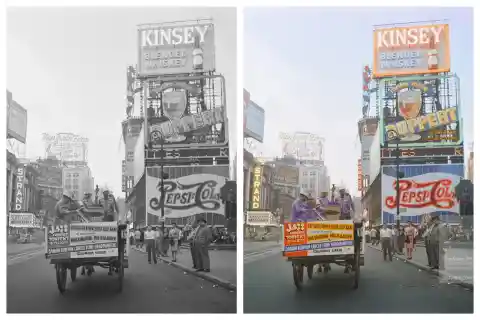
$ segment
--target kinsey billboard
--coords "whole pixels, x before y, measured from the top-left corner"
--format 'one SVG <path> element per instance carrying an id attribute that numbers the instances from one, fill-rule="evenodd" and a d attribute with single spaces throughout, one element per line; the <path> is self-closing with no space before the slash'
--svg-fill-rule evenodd
<path id="1" fill-rule="evenodd" d="M 262 187 L 263 171 L 263 167 L 261 164 L 257 164 L 254 166 L 253 173 L 253 180 L 251 183 L 251 205 L 250 209 L 253 210 L 257 210 L 262 209 L 262 190 L 261 185 Z"/>
<path id="2" fill-rule="evenodd" d="M 220 196 L 221 189 L 225 184 L 227 180 L 225 177 L 212 174 L 193 174 L 174 179 L 167 179 L 163 181 L 165 193 L 165 199 L 164 204 L 165 210 L 165 218 L 182 218 L 206 212 L 213 213 L 221 215 L 225 215 L 225 208 Z M 160 217 L 162 204 L 161 191 L 161 179 L 153 176 L 147 175 L 146 185 L 147 193 L 147 209 L 150 214 Z"/>
<path id="3" fill-rule="evenodd" d="M 46 158 L 50 157 L 54 157 L 59 160 L 69 162 L 86 162 L 88 157 L 88 145 L 89 139 L 76 134 L 70 133 L 57 133 L 53 135 L 47 133 L 43 133 L 42 139 L 45 145 Z"/>
<path id="4" fill-rule="evenodd" d="M 245 110 L 244 109 L 245 115 L 245 121 L 244 136 L 252 138 L 258 141 L 263 143 L 264 136 L 265 116 L 265 110 L 259 106 L 254 102 L 250 100 Z"/>
<path id="5" fill-rule="evenodd" d="M 197 72 L 209 72 L 215 70 L 215 63 L 214 24 L 209 20 L 200 20 L 200 23 L 187 22 L 181 23 L 163 23 L 142 25 L 138 26 L 138 73 L 141 77 L 180 74 L 189 74 Z"/>
<path id="6" fill-rule="evenodd" d="M 446 23 L 433 25 L 410 26 L 376 29 L 374 31 L 374 52 L 373 77 L 375 78 L 419 74 L 426 74 L 448 72 L 450 71 L 450 50 L 449 27 Z"/>
<path id="7" fill-rule="evenodd" d="M 299 185 L 299 168 L 297 167 L 279 164 L 275 164 L 274 171 L 274 183 L 277 184 L 288 185 L 292 185 L 296 186 Z"/>
<path id="8" fill-rule="evenodd" d="M 27 125 L 27 110 L 15 101 L 12 98 L 12 94 L 7 89 L 7 138 L 13 138 L 22 143 L 26 143 Z"/>
<path id="9" fill-rule="evenodd" d="M 383 93 L 383 99 L 391 104 L 390 108 L 386 108 L 387 112 L 381 118 L 381 125 L 383 132 L 382 146 L 387 142 L 396 143 L 399 137 L 399 145 L 419 146 L 432 145 L 457 145 L 462 143 L 460 113 L 458 102 L 459 93 L 452 89 L 451 93 L 438 89 L 448 82 L 458 84 L 458 79 L 454 77 L 447 78 L 431 76 L 421 77 L 416 76 L 406 79 L 393 85 L 393 81 L 388 80 L 389 89 Z M 398 104 L 399 116 L 395 117 L 396 104 Z"/>
<path id="10" fill-rule="evenodd" d="M 424 164 L 422 165 L 401 165 L 399 170 L 405 173 L 405 177 L 401 179 L 399 183 L 400 189 L 400 215 L 402 224 L 411 221 L 415 223 L 420 223 L 422 219 L 422 215 L 437 212 L 442 215 L 442 220 L 446 222 L 458 222 L 459 204 L 455 196 L 455 187 L 460 181 L 464 174 L 464 164 L 438 164 L 436 165 Z M 395 223 L 397 210 L 396 207 L 396 175 L 395 166 L 382 166 L 382 223 Z"/>

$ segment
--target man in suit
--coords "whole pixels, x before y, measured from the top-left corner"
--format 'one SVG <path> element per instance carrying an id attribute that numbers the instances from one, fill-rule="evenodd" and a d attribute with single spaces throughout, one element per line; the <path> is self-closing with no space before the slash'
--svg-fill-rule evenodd
<path id="1" fill-rule="evenodd" d="M 198 222 L 199 226 L 197 229 L 194 240 L 194 244 L 197 260 L 196 258 L 197 267 L 197 271 L 201 271 L 210 272 L 210 264 L 208 248 L 212 240 L 212 232 L 210 228 L 206 225 L 207 221 L 203 218 L 200 218 Z"/>

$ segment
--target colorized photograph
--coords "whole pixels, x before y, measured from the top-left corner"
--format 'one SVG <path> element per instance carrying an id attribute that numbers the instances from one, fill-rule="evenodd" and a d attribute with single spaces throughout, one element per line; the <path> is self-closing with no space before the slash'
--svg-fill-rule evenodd
<path id="1" fill-rule="evenodd" d="M 237 62 L 236 8 L 192 7 L 7 7 L 7 14 L 7 260 L 7 313 L 236 313 L 236 179 L 235 175 Z"/>
<path id="2" fill-rule="evenodd" d="M 262 8 L 244 9 L 244 133 L 243 191 L 244 201 L 244 313 L 382 313 L 473 314 L 473 67 L 473 8 L 399 7 L 344 7 Z"/>

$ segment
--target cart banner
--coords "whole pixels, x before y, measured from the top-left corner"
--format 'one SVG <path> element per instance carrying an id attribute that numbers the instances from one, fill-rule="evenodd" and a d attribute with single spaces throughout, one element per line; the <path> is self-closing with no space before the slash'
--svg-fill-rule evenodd
<path id="1" fill-rule="evenodd" d="M 290 257 L 303 256 L 337 255 L 350 254 L 354 254 L 354 228 L 353 221 L 347 220 L 336 220 L 332 221 L 323 221 L 301 222 L 296 223 L 288 222 L 284 223 L 283 228 L 284 237 L 283 246 L 284 256 Z"/>
<path id="2" fill-rule="evenodd" d="M 416 223 L 421 223 L 423 214 L 428 214 L 434 212 L 438 213 L 451 223 L 459 217 L 459 203 L 455 196 L 455 186 L 459 183 L 463 176 L 464 172 L 464 164 L 444 164 L 432 165 L 424 164 L 422 165 L 400 165 L 400 171 L 404 173 L 404 178 L 400 179 L 399 183 L 400 193 L 400 219 L 403 224 L 409 221 Z M 395 223 L 397 214 L 396 189 L 396 173 L 395 166 L 384 166 L 382 169 L 382 223 Z"/>
<path id="3" fill-rule="evenodd" d="M 19 228 L 36 228 L 38 227 L 38 223 L 36 218 L 34 214 L 32 213 L 31 213 L 10 212 L 9 217 L 9 225 L 10 227 Z"/>
<path id="4" fill-rule="evenodd" d="M 164 204 L 165 218 L 181 218 L 207 212 L 225 215 L 225 206 L 220 198 L 221 189 L 227 181 L 226 177 L 213 174 L 194 174 L 181 177 L 174 179 L 167 179 L 163 180 L 163 186 L 165 193 L 165 198 L 163 201 L 161 194 L 162 179 L 150 175 L 147 169 L 146 194 L 147 192 L 147 212 L 153 215 L 160 217 L 161 215 L 162 199 Z"/>
<path id="5" fill-rule="evenodd" d="M 407 26 L 403 27 L 383 28 L 374 30 L 374 52 L 373 77 L 376 78 L 417 74 L 425 74 L 450 72 L 450 49 L 449 28 L 449 24 L 431 24 L 433 25 Z"/>
<path id="6" fill-rule="evenodd" d="M 118 255 L 117 222 L 94 222 L 92 223 L 81 223 L 54 225 L 48 226 L 47 241 L 47 254 L 54 255 L 63 254 L 68 258 L 109 257 Z"/>
<path id="7" fill-rule="evenodd" d="M 209 72 L 215 70 L 215 50 L 214 25 L 211 21 L 200 23 L 168 23 L 141 25 L 138 28 L 138 73 L 140 77 L 182 74 L 190 74 L 196 72 Z"/>

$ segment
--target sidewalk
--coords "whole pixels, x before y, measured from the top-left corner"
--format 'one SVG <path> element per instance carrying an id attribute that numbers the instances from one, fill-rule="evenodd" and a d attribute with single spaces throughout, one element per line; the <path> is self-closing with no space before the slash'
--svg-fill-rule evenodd
<path id="1" fill-rule="evenodd" d="M 280 249 L 282 245 L 280 242 L 274 241 L 253 241 L 245 240 L 244 243 L 244 255 L 259 252 L 261 252 L 273 249 Z"/>
<path id="2" fill-rule="evenodd" d="M 7 242 L 7 256 L 12 256 L 30 252 L 34 252 L 42 250 L 44 250 L 44 243 L 39 244 L 37 243 L 30 243 L 20 244 Z"/>
<path id="3" fill-rule="evenodd" d="M 209 254 L 211 267 L 211 272 L 207 273 L 203 272 L 197 272 L 191 267 L 193 266 L 190 249 L 181 248 L 177 256 L 177 262 L 174 264 L 171 260 L 171 252 L 169 252 L 169 257 L 165 257 L 159 258 L 165 262 L 183 270 L 186 272 L 191 273 L 206 280 L 216 283 L 216 284 L 231 290 L 236 290 L 237 275 L 236 254 L 236 250 L 209 250 Z M 146 248 L 138 249 L 134 247 L 131 249 L 146 253 Z"/>
<path id="4" fill-rule="evenodd" d="M 445 270 L 439 271 L 432 271 L 428 266 L 427 258 L 426 254 L 425 247 L 419 247 L 417 246 L 412 255 L 412 260 L 407 260 L 405 255 L 396 255 L 397 258 L 407 263 L 414 265 L 418 268 L 440 276 L 441 280 L 442 281 L 450 283 L 458 283 L 458 284 L 468 288 L 473 288 L 473 248 L 449 248 L 445 255 Z M 373 246 L 369 244 L 370 247 L 375 249 L 381 251 L 381 246 Z"/>

